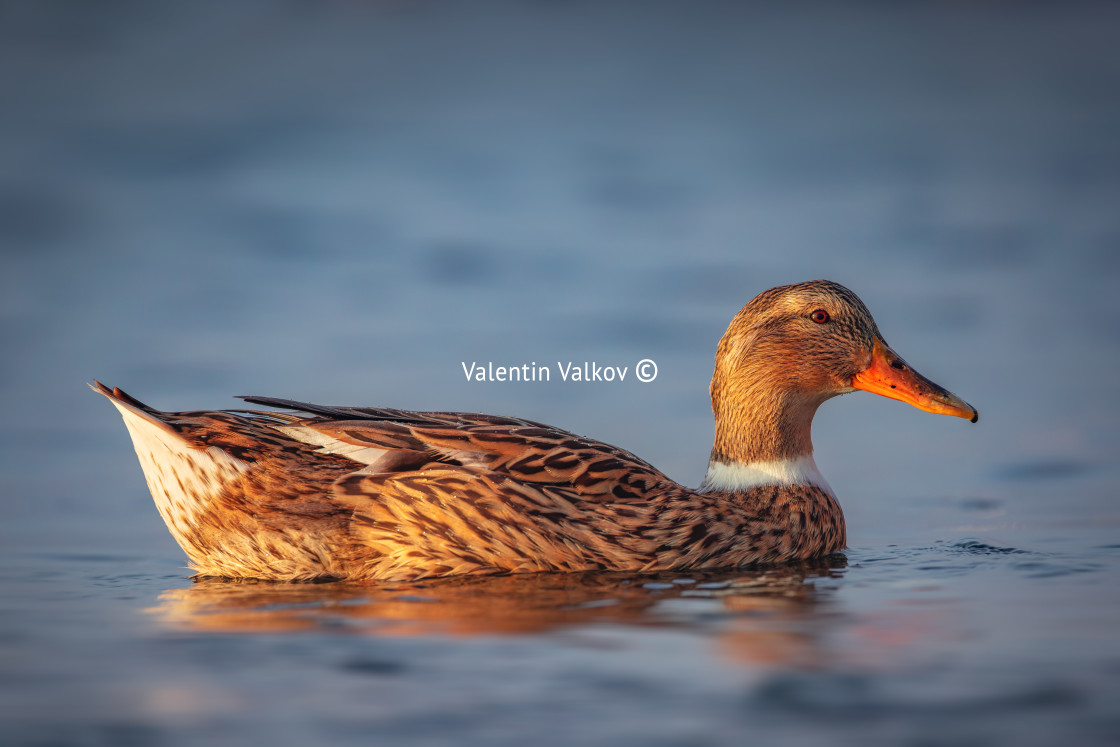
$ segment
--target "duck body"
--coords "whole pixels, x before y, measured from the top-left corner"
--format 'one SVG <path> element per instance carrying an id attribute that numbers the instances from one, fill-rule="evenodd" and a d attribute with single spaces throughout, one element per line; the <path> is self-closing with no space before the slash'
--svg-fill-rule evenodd
<path id="1" fill-rule="evenodd" d="M 402 581 L 432 576 L 586 570 L 653 571 L 739 567 L 811 558 L 844 549 L 846 537 L 842 508 L 813 462 L 809 430 L 816 407 L 828 397 L 859 387 L 904 400 L 928 410 L 975 419 L 975 410 L 909 369 L 885 344 L 859 299 L 836 283 L 814 281 L 763 292 L 736 316 L 720 344 L 711 388 L 717 435 L 703 486 L 687 489 L 628 451 L 533 421 L 488 415 L 322 406 L 265 397 L 243 399 L 284 410 L 160 413 L 117 389 L 93 384 L 123 414 L 155 502 L 169 529 L 200 575 L 278 580 Z"/>

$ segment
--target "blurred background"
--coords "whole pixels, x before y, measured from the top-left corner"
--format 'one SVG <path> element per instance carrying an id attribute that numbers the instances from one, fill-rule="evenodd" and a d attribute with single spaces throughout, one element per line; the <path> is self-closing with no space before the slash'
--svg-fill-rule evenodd
<path id="1" fill-rule="evenodd" d="M 237 408 L 236 394 L 261 394 L 331 404 L 493 412 L 543 421 L 627 448 L 690 486 L 701 481 L 713 435 L 707 388 L 716 344 L 736 310 L 766 287 L 816 278 L 838 280 L 863 297 L 892 346 L 919 370 L 979 408 L 978 426 L 859 393 L 825 404 L 813 429 L 818 463 L 845 505 L 853 559 L 947 541 L 1041 553 L 1059 578 L 1077 568 L 1092 580 L 1060 597 L 1072 618 L 1025 627 L 1038 601 L 1035 577 L 1009 567 L 971 580 L 965 638 L 1018 640 L 1007 661 L 1044 647 L 1086 691 L 1116 694 L 1120 654 L 1104 620 L 1115 620 L 1120 428 L 1120 52 L 1120 7 L 1110 3 L 833 3 L 401 2 L 3 3 L 0 13 L 0 378 L 6 393 L 0 436 L 0 532 L 11 616 L 6 640 L 33 652 L 7 667 L 13 683 L 92 677 L 104 660 L 62 666 L 49 652 L 84 646 L 89 626 L 108 624 L 120 632 L 99 644 L 121 658 L 138 635 L 162 636 L 158 624 L 135 621 L 161 590 L 190 586 L 180 553 L 156 514 L 118 414 L 84 385 L 95 377 L 164 410 Z M 658 362 L 656 381 L 576 384 L 557 381 L 557 360 L 631 366 L 644 357 Z M 550 364 L 550 383 L 469 383 L 461 363 Z M 1080 712 L 1024 736 L 1050 739 L 1086 722 L 1085 740 L 1118 734 L 1091 697 L 1076 689 Z M 26 698 L 8 714 L 28 738 L 54 734 L 28 704 L 46 692 L 9 684 Z M 80 678 L 63 704 L 77 708 L 71 739 L 102 722 L 77 706 L 87 694 Z M 122 698 L 100 706 L 129 723 L 159 723 L 167 709 L 136 715 Z M 50 600 L 90 598 L 72 627 L 49 628 L 61 614 Z M 739 733 L 721 711 L 715 729 L 679 732 L 702 743 Z M 980 611 L 997 588 L 1015 588 L 997 620 Z M 156 665 L 136 664 L 136 691 L 163 675 Z M 899 561 L 909 581 L 936 566 L 914 558 Z M 852 583 L 838 592 L 855 611 L 867 603 Z M 92 578 L 111 579 L 115 603 L 90 590 Z M 652 658 L 640 666 L 669 671 L 681 662 Z M 888 599 L 896 577 L 875 587 Z"/>

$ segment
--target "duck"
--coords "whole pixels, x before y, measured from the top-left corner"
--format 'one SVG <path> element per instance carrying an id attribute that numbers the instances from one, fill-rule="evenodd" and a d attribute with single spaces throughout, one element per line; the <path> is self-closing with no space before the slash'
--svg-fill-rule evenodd
<path id="1" fill-rule="evenodd" d="M 603 571 L 646 572 L 733 569 L 810 560 L 844 550 L 847 530 L 839 502 L 814 462 L 810 428 L 819 405 L 835 396 L 863 389 L 928 411 L 978 421 L 977 409 L 915 371 L 885 341 L 868 309 L 855 293 L 833 281 L 817 280 L 772 288 L 759 293 L 736 314 L 718 344 L 710 390 L 715 429 L 706 473 L 698 489 L 685 487 L 626 450 L 530 419 L 459 412 L 422 412 L 373 407 L 327 406 L 263 396 L 240 397 L 246 402 L 274 409 L 162 412 L 96 380 L 89 386 L 109 399 L 123 417 L 159 513 L 199 577 L 298 582 L 336 580 L 378 583 L 460 575 Z"/>

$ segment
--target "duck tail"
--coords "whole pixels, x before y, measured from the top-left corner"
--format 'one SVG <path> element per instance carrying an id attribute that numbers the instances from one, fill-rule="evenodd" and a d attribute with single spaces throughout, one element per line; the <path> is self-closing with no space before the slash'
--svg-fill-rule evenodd
<path id="1" fill-rule="evenodd" d="M 134 416 L 153 425 L 158 426 L 170 433 L 178 435 L 176 431 L 166 421 L 166 414 L 155 409 L 126 393 L 118 387 L 110 388 L 95 379 L 89 386 L 94 391 L 105 396 L 121 413 L 127 423 Z"/>
<path id="2" fill-rule="evenodd" d="M 123 391 L 117 387 L 110 388 L 95 379 L 92 384 L 87 384 L 92 390 L 105 396 L 115 404 L 124 405 L 136 410 L 152 415 L 159 415 L 161 413 Z"/>

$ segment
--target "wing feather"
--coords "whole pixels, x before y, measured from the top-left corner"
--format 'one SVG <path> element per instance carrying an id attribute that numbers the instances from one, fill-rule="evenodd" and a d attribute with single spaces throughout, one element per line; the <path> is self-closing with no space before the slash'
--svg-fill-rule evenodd
<path id="1" fill-rule="evenodd" d="M 314 416 L 293 421 L 285 415 L 284 424 L 272 426 L 295 439 L 318 446 L 324 452 L 345 456 L 365 465 L 360 471 L 363 475 L 386 474 L 420 470 L 427 466 L 458 466 L 492 473 L 501 480 L 511 480 L 530 485 L 546 485 L 568 489 L 579 495 L 624 498 L 637 496 L 668 479 L 651 465 L 625 450 L 557 428 L 524 419 L 468 413 L 416 412 L 389 409 L 322 406 L 282 399 L 244 396 L 245 401 L 307 413 Z"/>

